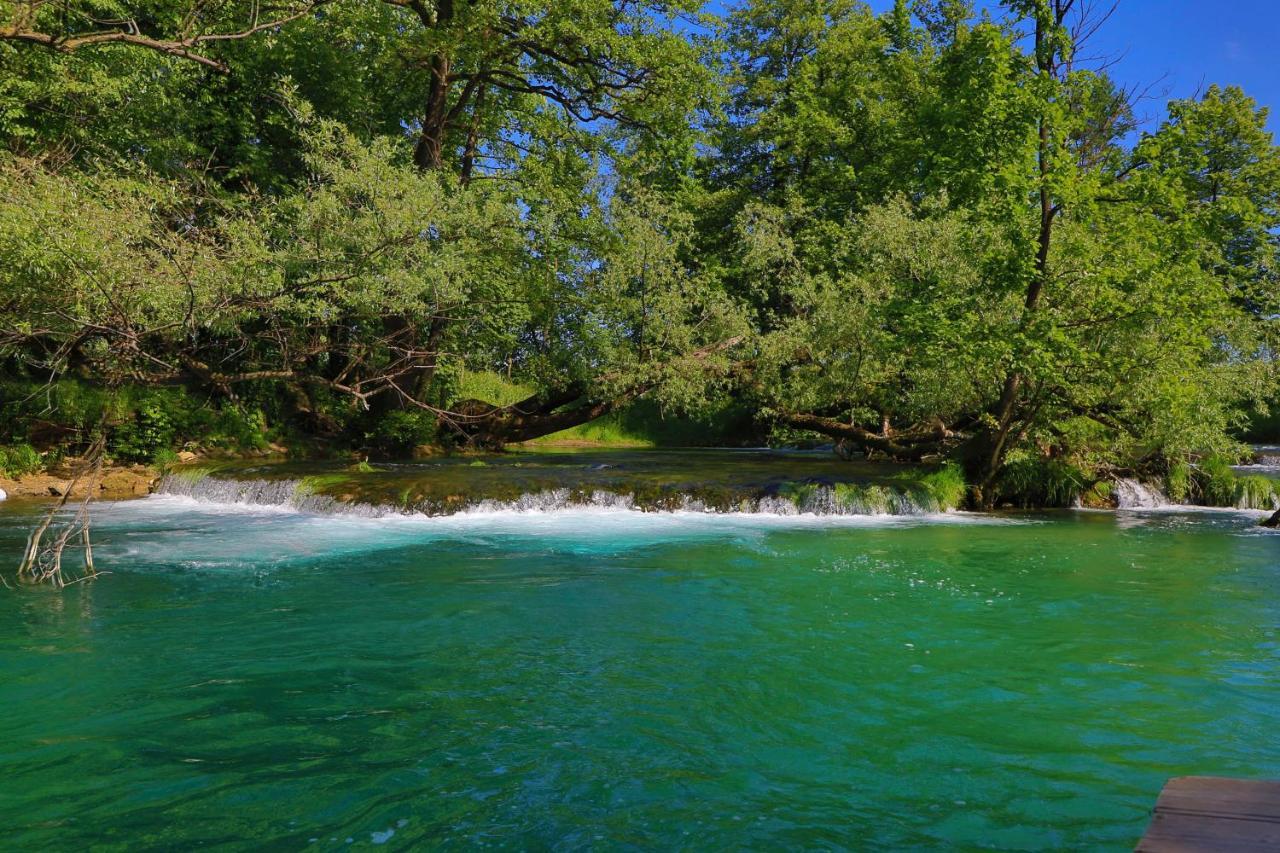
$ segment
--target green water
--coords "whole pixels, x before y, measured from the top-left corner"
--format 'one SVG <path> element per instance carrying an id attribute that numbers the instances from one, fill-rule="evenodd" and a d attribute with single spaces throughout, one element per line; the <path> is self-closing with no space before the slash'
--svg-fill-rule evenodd
<path id="1" fill-rule="evenodd" d="M 295 848 L 494 846 L 569 849 L 880 848 L 1131 849 L 1160 787 L 1171 774 L 1280 775 L 1280 536 L 1253 530 L 1254 516 L 1231 513 L 1059 514 L 982 523 L 969 518 L 831 520 L 622 512 L 501 513 L 437 519 L 350 519 L 159 498 L 107 507 L 98 520 L 99 562 L 115 574 L 63 593 L 0 591 L 0 846 L 12 849 Z M 15 557 L 30 512 L 0 508 L 0 559 Z"/>

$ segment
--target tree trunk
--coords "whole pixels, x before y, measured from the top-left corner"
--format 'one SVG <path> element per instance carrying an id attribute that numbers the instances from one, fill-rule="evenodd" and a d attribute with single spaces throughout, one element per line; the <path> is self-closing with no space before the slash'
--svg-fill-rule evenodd
<path id="1" fill-rule="evenodd" d="M 995 483 L 1009 448 L 1009 437 L 1017 420 L 1020 394 L 1025 378 L 1020 368 L 1015 364 L 1006 377 L 999 400 L 994 411 L 995 427 L 986 435 L 977 471 L 975 503 L 982 509 L 992 509 L 995 499 Z M 1051 138 L 1047 117 L 1042 114 L 1038 123 L 1038 145 L 1037 158 L 1040 214 L 1034 271 L 1026 292 L 1020 325 L 1024 330 L 1037 311 L 1048 277 L 1048 266 L 1054 223 L 1058 210 L 1054 203 L 1049 184 Z M 1037 13 L 1035 36 L 1035 51 L 1040 74 L 1055 74 L 1057 68 L 1055 49 L 1045 50 L 1046 39 L 1045 22 Z"/>
<path id="2" fill-rule="evenodd" d="M 430 59 L 431 78 L 424 109 L 422 129 L 414 153 L 415 164 L 424 171 L 441 169 L 444 164 L 444 148 L 447 126 L 451 60 L 445 54 L 437 54 Z"/>

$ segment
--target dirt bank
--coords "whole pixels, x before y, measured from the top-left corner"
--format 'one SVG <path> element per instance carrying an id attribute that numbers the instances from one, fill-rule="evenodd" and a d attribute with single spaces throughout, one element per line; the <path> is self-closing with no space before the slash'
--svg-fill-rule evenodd
<path id="1" fill-rule="evenodd" d="M 157 470 L 148 466 L 136 465 L 132 466 L 107 466 L 96 484 L 95 496 L 104 499 L 119 499 L 145 496 L 152 491 L 160 476 Z M 71 486 L 73 471 L 67 467 L 22 476 L 16 479 L 0 477 L 0 488 L 10 499 L 29 498 L 53 499 L 65 494 Z M 83 477 L 72 492 L 72 498 L 83 498 L 89 482 Z"/>

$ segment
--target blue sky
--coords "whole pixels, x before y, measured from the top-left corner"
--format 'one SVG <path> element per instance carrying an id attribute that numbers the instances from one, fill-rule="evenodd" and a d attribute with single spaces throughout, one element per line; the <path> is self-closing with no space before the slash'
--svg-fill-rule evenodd
<path id="1" fill-rule="evenodd" d="M 1280 0 L 1120 0 L 1118 9 L 1085 51 L 1119 57 L 1109 73 L 1123 85 L 1151 86 L 1148 100 L 1139 105 L 1138 114 L 1158 122 L 1169 99 L 1187 97 L 1212 83 L 1239 85 L 1260 104 L 1270 107 L 1269 129 L 1280 134 Z M 869 0 L 873 8 L 881 10 L 892 6 L 892 0 Z M 712 2 L 711 8 L 723 8 L 728 2 Z M 994 2 L 979 2 L 979 6 L 996 6 Z M 1107 0 L 1096 0 L 1101 7 Z"/>

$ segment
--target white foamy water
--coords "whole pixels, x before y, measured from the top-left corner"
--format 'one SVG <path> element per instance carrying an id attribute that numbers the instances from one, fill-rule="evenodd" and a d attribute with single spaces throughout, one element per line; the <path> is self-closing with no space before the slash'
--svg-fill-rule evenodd
<path id="1" fill-rule="evenodd" d="M 456 546 L 516 546 L 542 551 L 613 553 L 664 542 L 730 539 L 750 542 L 776 530 L 882 528 L 899 526 L 1027 523 L 1018 520 L 961 512 L 913 515 L 822 515 L 811 513 L 772 514 L 755 512 L 642 511 L 619 504 L 554 506 L 532 501 L 522 507 L 484 505 L 450 515 L 429 516 L 421 513 L 375 512 L 369 506 L 356 513 L 306 511 L 293 506 L 213 501 L 173 495 L 154 495 L 140 500 L 101 503 L 95 511 L 95 553 L 119 566 L 177 565 L 193 569 L 258 569 L 299 560 L 352 557 L 365 552 L 404 547 L 447 549 Z"/>
<path id="2" fill-rule="evenodd" d="M 731 509 L 710 506 L 694 496 L 685 497 L 673 511 L 722 515 L 742 514 L 764 516 L 933 516 L 942 514 L 926 495 L 890 487 L 870 487 L 864 492 L 853 490 L 841 492 L 831 486 L 813 486 L 794 501 L 791 497 L 771 495 L 756 497 L 744 494 Z M 312 513 L 370 517 L 411 514 L 422 507 L 400 508 L 345 501 L 310 491 L 305 480 L 282 479 L 268 480 L 170 476 L 161 481 L 159 495 L 186 497 L 209 503 L 255 507 L 285 507 Z M 555 512 L 584 509 L 654 511 L 654 507 L 638 505 L 634 495 L 601 489 L 586 493 L 564 487 L 527 493 L 513 500 L 482 500 L 458 507 L 456 512 L 430 514 Z"/>
<path id="3" fill-rule="evenodd" d="M 1128 478 L 1115 480 L 1114 491 L 1118 509 L 1150 509 L 1163 508 L 1173 506 L 1169 500 L 1157 486 Z"/>

